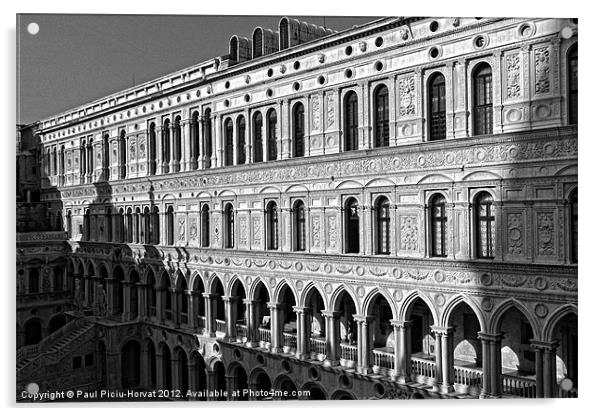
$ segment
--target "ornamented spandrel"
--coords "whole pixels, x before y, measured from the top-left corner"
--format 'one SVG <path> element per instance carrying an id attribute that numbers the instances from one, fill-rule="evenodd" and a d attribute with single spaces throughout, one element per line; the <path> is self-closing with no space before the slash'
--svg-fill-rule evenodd
<path id="1" fill-rule="evenodd" d="M 415 81 L 414 76 L 407 76 L 400 79 L 399 84 L 399 93 L 400 99 L 399 103 L 400 111 L 400 116 L 409 116 L 415 114 Z"/>
<path id="2" fill-rule="evenodd" d="M 516 54 L 506 55 L 506 94 L 507 98 L 512 99 L 520 97 L 522 93 L 521 84 L 521 60 L 520 56 L 517 52 Z"/>
<path id="3" fill-rule="evenodd" d="M 537 214 L 537 241 L 538 239 L 537 249 L 539 255 L 548 256 L 555 254 L 555 235 L 554 214 L 551 212 L 541 212 Z"/>
<path id="4" fill-rule="evenodd" d="M 534 50 L 535 70 L 535 94 L 544 94 L 550 92 L 550 52 L 548 47 L 542 47 Z"/>
<path id="5" fill-rule="evenodd" d="M 524 246 L 523 237 L 524 233 L 523 216 L 521 213 L 510 213 L 507 217 L 508 230 L 507 235 L 507 241 L 508 253 L 512 255 L 519 256 L 524 255 Z"/>

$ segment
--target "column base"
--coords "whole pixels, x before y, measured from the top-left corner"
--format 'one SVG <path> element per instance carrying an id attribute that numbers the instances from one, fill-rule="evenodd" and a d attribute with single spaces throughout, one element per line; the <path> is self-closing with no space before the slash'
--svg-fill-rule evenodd
<path id="1" fill-rule="evenodd" d="M 335 360 L 325 359 L 322 364 L 326 367 L 335 367 L 340 365 L 340 361 L 339 360 Z"/>
<path id="2" fill-rule="evenodd" d="M 306 353 L 295 353 L 295 357 L 300 360 L 306 360 L 310 358 L 311 357 L 310 354 Z"/>
<path id="3" fill-rule="evenodd" d="M 370 367 L 357 366 L 356 371 L 361 374 L 366 375 L 373 373 L 374 373 L 373 369 L 374 368 Z"/>
<path id="4" fill-rule="evenodd" d="M 270 350 L 273 353 L 282 353 L 283 351 L 282 347 L 271 347 Z"/>
<path id="5" fill-rule="evenodd" d="M 245 344 L 246 347 L 253 348 L 257 347 L 260 344 L 256 341 L 247 341 Z"/>
<path id="6" fill-rule="evenodd" d="M 439 387 L 439 392 L 444 394 L 453 393 L 455 390 L 453 385 L 447 385 L 441 384 L 437 387 Z"/>

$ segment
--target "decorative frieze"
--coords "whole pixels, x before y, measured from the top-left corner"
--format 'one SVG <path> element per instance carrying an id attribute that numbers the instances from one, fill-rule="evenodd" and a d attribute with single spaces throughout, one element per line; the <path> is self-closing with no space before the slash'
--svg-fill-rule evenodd
<path id="1" fill-rule="evenodd" d="M 507 240 L 508 254 L 515 256 L 524 256 L 524 230 L 523 213 L 509 213 L 507 216 Z"/>
<path id="2" fill-rule="evenodd" d="M 312 248 L 317 248 L 315 249 L 321 248 L 321 225 L 320 227 L 321 218 L 318 216 L 312 216 L 311 227 L 311 244 Z"/>
<path id="3" fill-rule="evenodd" d="M 555 228 L 554 213 L 550 212 L 539 212 L 537 215 L 537 251 L 539 256 L 551 256 L 555 254 Z"/>
<path id="4" fill-rule="evenodd" d="M 522 83 L 521 78 L 521 58 L 519 53 L 512 54 L 506 55 L 506 97 L 509 99 L 513 99 L 521 97 L 522 93 L 522 89 L 521 87 Z"/>
<path id="5" fill-rule="evenodd" d="M 418 251 L 418 220 L 417 216 L 400 216 L 399 220 L 400 224 L 399 226 L 400 230 L 400 244 L 399 248 L 404 251 Z"/>
<path id="6" fill-rule="evenodd" d="M 415 115 L 416 110 L 415 103 L 416 94 L 415 89 L 415 80 L 414 76 L 408 76 L 400 78 L 399 83 L 399 115 L 403 117 Z"/>

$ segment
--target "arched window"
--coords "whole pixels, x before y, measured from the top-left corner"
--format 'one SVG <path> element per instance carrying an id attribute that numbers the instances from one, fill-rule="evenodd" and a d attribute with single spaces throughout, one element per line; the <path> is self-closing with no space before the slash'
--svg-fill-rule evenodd
<path id="1" fill-rule="evenodd" d="M 156 128 L 155 123 L 150 123 L 148 130 L 149 140 L 149 161 L 150 166 L 149 175 L 155 175 L 157 172 L 156 149 L 157 144 L 156 143 Z"/>
<path id="2" fill-rule="evenodd" d="M 143 242 L 141 235 L 142 214 L 140 208 L 136 208 L 134 215 L 134 223 L 133 232 L 134 242 L 140 244 L 144 243 Z"/>
<path id="3" fill-rule="evenodd" d="M 28 285 L 29 293 L 38 293 L 39 291 L 40 284 L 39 279 L 39 271 L 36 269 L 29 269 L 29 280 Z"/>
<path id="4" fill-rule="evenodd" d="M 263 162 L 263 139 L 262 135 L 263 125 L 263 118 L 261 113 L 258 110 L 253 117 L 253 146 L 254 162 Z"/>
<path id="5" fill-rule="evenodd" d="M 166 118 L 163 123 L 162 136 L 162 159 L 163 173 L 169 172 L 170 152 L 171 154 L 170 147 L 170 120 Z"/>
<path id="6" fill-rule="evenodd" d="M 121 179 L 125 178 L 127 170 L 126 164 L 127 166 L 126 143 L 126 134 L 125 130 L 121 130 L 118 144 L 119 150 L 119 178 Z"/>
<path id="7" fill-rule="evenodd" d="M 224 248 L 234 248 L 234 212 L 232 204 L 228 203 L 224 209 Z"/>
<path id="8" fill-rule="evenodd" d="M 266 245 L 268 250 L 278 250 L 278 211 L 277 204 L 272 200 L 266 207 Z"/>
<path id="9" fill-rule="evenodd" d="M 354 92 L 348 92 L 344 99 L 344 150 L 347 151 L 358 150 L 358 103 L 357 94 Z"/>
<path id="10" fill-rule="evenodd" d="M 53 147 L 52 156 L 52 175 L 56 175 L 57 173 L 57 151 L 56 147 Z"/>
<path id="11" fill-rule="evenodd" d="M 86 174 L 87 167 L 86 158 L 86 142 L 82 141 L 80 149 L 80 175 L 83 176 Z M 48 166 L 50 153 L 50 149 L 48 149 L 47 154 L 47 166 Z M 46 173 L 49 174 L 48 168 Z"/>
<path id="12" fill-rule="evenodd" d="M 246 163 L 246 136 L 245 138 L 246 130 L 245 119 L 243 116 L 239 116 L 237 120 L 237 164 L 242 164 Z"/>
<path id="13" fill-rule="evenodd" d="M 201 247 L 209 247 L 210 235 L 210 219 L 209 204 L 203 204 L 201 211 Z"/>
<path id="14" fill-rule="evenodd" d="M 275 109 L 270 109 L 267 114 L 268 125 L 267 132 L 268 136 L 267 141 L 267 154 L 269 162 L 277 159 L 277 140 L 276 135 L 277 121 L 277 117 Z"/>
<path id="15" fill-rule="evenodd" d="M 145 244 L 150 244 L 152 243 L 151 238 L 151 216 L 150 211 L 148 207 L 145 207 L 143 217 L 144 215 L 144 220 L 143 237 L 142 242 Z"/>
<path id="16" fill-rule="evenodd" d="M 181 117 L 177 116 L 174 120 L 173 130 L 174 140 L 174 156 L 173 154 L 174 171 L 177 172 L 180 170 L 181 150 L 182 146 L 181 141 Z"/>
<path id="17" fill-rule="evenodd" d="M 233 165 L 233 124 L 232 119 L 228 118 L 225 123 L 225 151 L 224 162 L 225 166 L 229 166 Z"/>
<path id="18" fill-rule="evenodd" d="M 293 109 L 293 133 L 294 137 L 293 144 L 293 157 L 303 157 L 305 148 L 304 143 L 305 138 L 304 137 L 304 107 L 302 103 L 297 103 Z"/>
<path id="19" fill-rule="evenodd" d="M 475 220 L 476 242 L 477 247 L 476 254 L 478 258 L 493 258 L 495 255 L 495 218 L 493 210 L 493 198 L 488 192 L 480 192 L 475 199 Z"/>
<path id="20" fill-rule="evenodd" d="M 159 212 L 159 208 L 155 205 L 152 210 L 151 219 L 151 243 L 154 244 L 160 244 L 160 234 L 161 232 L 160 227 Z"/>
<path id="21" fill-rule="evenodd" d="M 578 120 L 578 49 L 576 44 L 570 51 L 568 55 L 568 83 L 569 95 L 568 99 L 569 107 L 568 113 L 569 117 L 569 124 L 577 124 Z"/>
<path id="22" fill-rule="evenodd" d="M 575 189 L 570 196 L 569 200 L 570 206 L 570 220 L 571 256 L 571 261 L 577 264 L 578 260 L 578 191 L 579 190 Z"/>
<path id="23" fill-rule="evenodd" d="M 174 243 L 174 210 L 173 206 L 169 206 L 167 209 L 166 213 L 167 229 L 167 244 L 169 245 L 173 245 Z"/>
<path id="24" fill-rule="evenodd" d="M 126 214 L 126 242 L 131 243 L 133 242 L 133 222 L 132 209 L 128 207 Z"/>
<path id="25" fill-rule="evenodd" d="M 429 94 L 429 106 L 428 110 L 429 120 L 429 140 L 443 140 L 446 136 L 446 107 L 445 84 L 445 77 L 439 73 L 431 77 L 428 88 Z"/>
<path id="26" fill-rule="evenodd" d="M 345 232 L 345 253 L 359 253 L 359 244 L 360 240 L 359 225 L 359 212 L 358 203 L 355 198 L 349 198 L 345 204 L 344 216 Z"/>
<path id="27" fill-rule="evenodd" d="M 113 241 L 113 220 L 112 209 L 109 207 L 105 209 L 105 211 L 106 237 L 106 241 L 110 242 Z"/>
<path id="28" fill-rule="evenodd" d="M 376 235 L 375 234 L 376 241 L 376 254 L 390 254 L 390 205 L 389 200 L 385 197 L 379 197 L 375 203 Z"/>
<path id="29" fill-rule="evenodd" d="M 122 243 L 126 242 L 125 229 L 125 220 L 124 209 L 120 208 L 118 212 L 117 219 L 117 241 Z"/>
<path id="30" fill-rule="evenodd" d="M 293 208 L 293 251 L 306 251 L 306 226 L 305 209 L 303 201 L 299 200 L 294 203 Z"/>
<path id="31" fill-rule="evenodd" d="M 66 216 L 67 239 L 68 238 L 72 238 L 72 214 L 71 210 L 68 210 Z"/>
<path id="32" fill-rule="evenodd" d="M 212 131 L 211 110 L 206 108 L 205 113 L 204 120 L 204 138 L 203 138 L 205 146 L 204 147 L 204 158 L 206 159 L 206 163 L 205 167 L 210 167 L 210 159 L 212 156 Z"/>
<path id="33" fill-rule="evenodd" d="M 59 231 L 63 231 L 63 227 L 62 212 L 61 210 L 58 210 L 56 214 L 56 230 Z"/>
<path id="34" fill-rule="evenodd" d="M 93 146 L 93 142 L 91 139 L 88 143 L 87 150 L 86 148 L 87 154 L 87 164 L 88 162 L 87 173 L 88 175 L 92 175 L 94 171 L 94 165 Z M 125 143 L 125 131 L 122 131 L 123 138 L 122 142 Z M 125 173 L 125 172 L 121 172 L 124 174 L 123 177 L 125 177 Z M 125 171 L 125 168 L 123 170 Z"/>
<path id="35" fill-rule="evenodd" d="M 110 155 L 109 134 L 107 133 L 103 135 L 102 147 L 101 145 L 102 151 L 102 159 L 103 179 L 107 181 L 110 177 Z"/>
<path id="36" fill-rule="evenodd" d="M 196 111 L 194 111 L 191 116 L 190 127 L 190 146 L 191 152 L 190 161 L 191 169 L 196 169 L 199 156 L 199 145 L 200 141 L 199 126 L 199 113 Z"/>
<path id="37" fill-rule="evenodd" d="M 473 81 L 473 99 L 474 135 L 492 134 L 493 124 L 492 71 L 488 64 L 482 63 L 474 70 Z"/>
<path id="38" fill-rule="evenodd" d="M 256 28 L 253 34 L 253 46 L 252 50 L 253 58 L 257 58 L 262 56 L 263 52 L 263 32 L 261 28 Z"/>
<path id="39" fill-rule="evenodd" d="M 90 241 L 90 210 L 86 208 L 84 215 L 83 233 L 84 241 Z"/>
<path id="40" fill-rule="evenodd" d="M 280 46 L 280 50 L 288 49 L 289 45 L 289 23 L 287 18 L 282 18 L 279 24 Z"/>
<path id="41" fill-rule="evenodd" d="M 446 240 L 447 236 L 447 225 L 446 198 L 439 194 L 432 196 L 429 209 L 430 211 L 430 221 L 431 255 L 435 257 L 447 257 L 447 252 Z"/>
<path id="42" fill-rule="evenodd" d="M 384 147 L 389 146 L 389 105 L 388 88 L 384 85 L 379 85 L 374 92 L 374 147 Z"/>

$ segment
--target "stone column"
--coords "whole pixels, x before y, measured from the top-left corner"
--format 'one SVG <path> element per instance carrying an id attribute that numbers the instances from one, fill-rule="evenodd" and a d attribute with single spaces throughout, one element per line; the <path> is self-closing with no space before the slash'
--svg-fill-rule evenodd
<path id="1" fill-rule="evenodd" d="M 122 321 L 128 321 L 132 319 L 131 308 L 131 300 L 130 291 L 135 289 L 135 287 L 132 287 L 128 281 L 123 281 L 123 298 L 124 302 L 122 314 Z"/>
<path id="2" fill-rule="evenodd" d="M 198 308 L 199 291 L 187 290 L 188 312 L 189 317 L 188 320 L 188 326 L 191 328 L 196 330 L 200 324 L 198 318 L 199 311 Z"/>
<path id="3" fill-rule="evenodd" d="M 310 344 L 309 343 L 310 339 L 308 334 L 311 329 L 310 315 L 309 314 L 310 309 L 308 307 L 304 307 L 295 306 L 293 309 L 297 316 L 297 343 L 296 358 L 303 360 L 309 357 Z"/>
<path id="4" fill-rule="evenodd" d="M 138 292 L 138 314 L 137 314 L 139 319 L 144 317 L 146 316 L 147 306 L 148 300 L 146 296 L 145 284 L 139 282 L 139 283 L 136 284 L 136 289 Z"/>
<path id="5" fill-rule="evenodd" d="M 216 324 L 215 319 L 214 312 L 216 312 L 214 307 L 216 300 L 217 295 L 215 294 L 205 292 L 201 295 L 205 298 L 205 312 L 206 324 L 204 330 L 204 334 L 211 337 L 215 337 L 215 332 Z"/>
<path id="6" fill-rule="evenodd" d="M 371 360 L 372 349 L 370 331 L 371 316 L 356 315 L 358 314 L 352 316 L 357 324 L 357 369 L 359 373 L 366 374 L 370 373 L 372 369 L 370 364 Z"/>
<path id="7" fill-rule="evenodd" d="M 211 136 L 212 145 L 211 167 L 221 167 L 223 158 L 222 137 L 222 128 L 220 120 L 217 116 L 213 116 L 212 137 Z"/>
<path id="8" fill-rule="evenodd" d="M 237 391 L 238 387 L 237 378 L 234 376 L 225 375 L 226 387 L 226 389 L 228 393 L 227 400 L 228 401 L 234 401 L 238 400 L 238 398 L 234 396 L 233 392 Z"/>
<path id="9" fill-rule="evenodd" d="M 453 327 L 433 327 L 433 332 L 436 336 L 437 358 L 438 381 L 440 382 L 440 391 L 444 393 L 449 393 L 454 391 L 453 353 Z"/>
<path id="10" fill-rule="evenodd" d="M 225 340 L 231 342 L 236 340 L 236 313 L 235 308 L 238 297 L 230 296 L 221 296 L 224 303 L 225 309 L 226 333 Z"/>
<path id="11" fill-rule="evenodd" d="M 115 297 L 117 290 L 119 290 L 118 283 L 116 279 L 110 278 L 105 278 L 106 286 L 107 287 L 106 294 L 106 299 L 107 309 L 106 307 L 107 316 L 111 316 L 116 313 L 115 306 L 116 301 Z"/>
<path id="12" fill-rule="evenodd" d="M 191 392 L 196 392 L 199 390 L 199 386 L 198 386 L 196 374 L 197 370 L 196 366 L 192 363 L 188 362 L 187 366 L 188 380 L 188 387 Z M 195 399 L 191 396 L 188 400 L 193 400 Z M 188 392 L 183 392 L 184 395 Z"/>
<path id="13" fill-rule="evenodd" d="M 431 327 L 431 331 L 435 337 L 435 346 L 436 368 L 436 381 L 435 379 L 436 384 L 435 388 L 440 388 L 442 380 L 443 365 L 442 360 L 441 336 L 441 332 L 437 331 L 435 327 Z"/>
<path id="14" fill-rule="evenodd" d="M 163 357 L 161 352 L 156 352 L 155 356 L 156 362 L 156 383 L 157 383 L 156 387 L 157 389 L 161 389 L 165 388 L 166 384 L 164 379 L 163 364 Z"/>
<path id="15" fill-rule="evenodd" d="M 503 338 L 503 334 L 489 334 L 479 331 L 478 336 L 482 343 L 483 353 L 483 387 L 481 395 L 483 397 L 500 397 L 502 393 L 501 374 L 501 341 Z"/>
<path id="16" fill-rule="evenodd" d="M 267 305 L 270 311 L 271 341 L 271 352 L 276 353 L 282 352 L 283 338 L 283 330 L 281 326 L 281 304 L 275 302 L 267 303 Z"/>
<path id="17" fill-rule="evenodd" d="M 258 337 L 257 306 L 259 305 L 259 301 L 251 300 L 244 300 L 244 304 L 246 305 L 246 316 L 248 339 L 246 345 L 248 347 L 254 347 L 258 345 Z"/>
<path id="18" fill-rule="evenodd" d="M 179 361 L 175 356 L 174 358 L 173 353 L 172 353 L 170 366 L 171 365 L 172 384 L 172 389 L 181 389 L 181 377 L 180 370 Z"/>
<path id="19" fill-rule="evenodd" d="M 340 350 L 340 321 L 339 323 L 340 312 L 323 310 L 322 313 L 325 319 L 326 335 L 326 359 L 324 362 L 324 366 L 336 366 L 339 364 Z"/>
<path id="20" fill-rule="evenodd" d="M 552 398 L 556 396 L 556 349 L 558 345 L 556 342 L 550 342 L 535 340 L 531 340 L 531 347 L 535 350 L 536 356 L 536 397 Z"/>
<path id="21" fill-rule="evenodd" d="M 411 321 L 400 321 L 390 320 L 391 323 L 394 329 L 395 343 L 395 359 L 393 377 L 396 381 L 406 383 L 410 381 L 411 367 L 411 357 L 409 345 L 410 340 L 409 334 L 409 330 L 411 326 Z"/>

